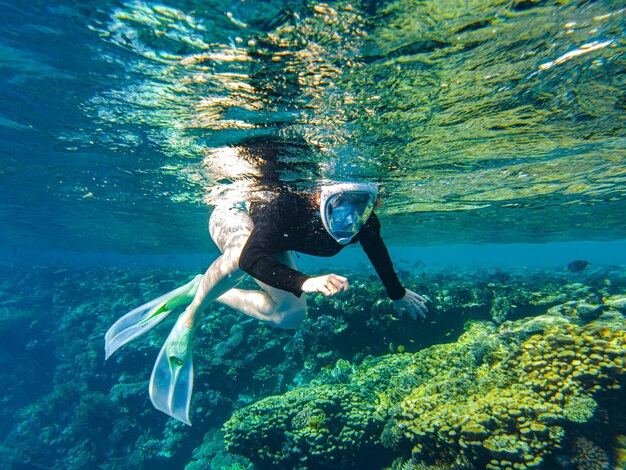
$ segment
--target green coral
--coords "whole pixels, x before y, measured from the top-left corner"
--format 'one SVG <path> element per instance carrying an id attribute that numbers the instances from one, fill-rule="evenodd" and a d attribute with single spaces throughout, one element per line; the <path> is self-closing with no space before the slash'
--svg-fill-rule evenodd
<path id="1" fill-rule="evenodd" d="M 335 465 L 340 466 L 352 465 L 360 450 L 374 445 L 384 423 L 374 417 L 375 399 L 364 391 L 338 384 L 303 388 L 288 392 L 284 395 L 267 398 L 237 412 L 224 426 L 225 440 L 229 451 L 241 454 L 260 466 L 271 466 L 285 468 L 317 468 Z"/>
<path id="2" fill-rule="evenodd" d="M 358 368 L 342 359 L 331 370 L 340 370 L 343 383 L 339 383 L 332 373 L 325 372 L 309 386 L 288 392 L 284 395 L 267 398 L 236 412 L 225 425 L 224 430 L 229 451 L 242 454 L 260 466 L 288 466 L 292 468 L 314 468 L 330 465 L 346 465 L 369 464 L 388 455 L 389 451 L 384 448 L 380 437 L 396 405 L 416 386 L 445 369 L 445 364 L 425 353 L 397 354 L 380 358 L 369 358 Z M 466 360 L 463 354 L 449 360 L 453 363 L 463 364 Z M 385 441 L 392 433 L 399 434 L 388 426 Z"/>
<path id="3" fill-rule="evenodd" d="M 314 381 L 312 386 L 293 390 L 281 396 L 269 397 L 236 412 L 223 428 L 229 451 L 240 453 L 261 466 L 284 466 L 310 468 L 328 465 L 354 465 L 358 462 L 371 464 L 373 453 L 380 458 L 390 455 L 386 447 L 396 447 L 403 438 L 392 418 L 402 400 L 413 390 L 435 377 L 446 377 L 452 388 L 461 389 L 475 377 L 458 372 L 469 367 L 478 357 L 482 360 L 498 350 L 499 341 L 489 341 L 496 329 L 485 324 L 475 323 L 459 343 L 438 346 L 413 354 L 406 353 L 368 359 L 360 366 L 356 367 L 340 360 L 334 369 L 352 371 L 345 379 L 347 383 L 338 383 L 327 373 L 321 375 L 329 384 L 320 379 Z"/>
<path id="4" fill-rule="evenodd" d="M 507 317 L 511 308 L 511 304 L 510 300 L 506 297 L 496 297 L 493 302 L 490 312 L 491 317 L 495 322 L 499 324 L 503 322 Z"/>
<path id="5" fill-rule="evenodd" d="M 460 452 L 489 469 L 507 468 L 515 464 L 516 468 L 536 468 L 542 465 L 546 456 L 560 447 L 565 436 L 561 425 L 570 422 L 585 422 L 592 416 L 597 403 L 588 395 L 602 388 L 616 391 L 621 389 L 617 380 L 624 372 L 624 320 L 620 318 L 607 322 L 590 324 L 583 327 L 551 321 L 525 320 L 513 329 L 525 333 L 524 323 L 542 324 L 546 327 L 542 334 L 535 334 L 522 343 L 519 349 L 512 347 L 510 356 L 493 366 L 488 374 L 504 377 L 497 388 L 468 387 L 461 393 L 451 388 L 445 379 L 421 385 L 402 401 L 399 424 L 414 443 L 413 456 L 427 460 L 458 447 Z M 506 335 L 511 333 L 510 325 L 506 325 Z"/>
<path id="6" fill-rule="evenodd" d="M 253 470 L 253 466 L 242 457 L 227 453 L 223 439 L 223 434 L 217 429 L 212 429 L 205 434 L 202 444 L 195 449 L 191 459 L 185 467 L 185 470 L 203 470 L 207 468 L 225 470 Z"/>
<path id="7" fill-rule="evenodd" d="M 403 440 L 403 431 L 398 425 L 395 419 L 390 419 L 386 424 L 381 435 L 381 443 L 385 448 L 396 449 Z"/>

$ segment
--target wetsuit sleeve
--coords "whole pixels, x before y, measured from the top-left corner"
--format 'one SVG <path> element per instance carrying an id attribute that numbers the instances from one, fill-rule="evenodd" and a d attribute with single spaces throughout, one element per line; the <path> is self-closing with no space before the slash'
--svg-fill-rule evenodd
<path id="1" fill-rule="evenodd" d="M 310 277 L 281 263 L 275 258 L 274 254 L 289 250 L 289 225 L 297 221 L 301 217 L 299 205 L 294 198 L 286 196 L 279 196 L 268 206 L 264 213 L 255 220 L 255 227 L 249 237 L 242 251 L 239 262 L 239 266 L 242 270 L 256 279 L 273 287 L 290 292 L 299 297 L 302 295 L 302 284 Z"/>
<path id="2" fill-rule="evenodd" d="M 400 282 L 394 268 L 386 246 L 380 234 L 381 227 L 380 222 L 376 215 L 373 213 L 359 234 L 359 240 L 365 252 L 385 287 L 389 298 L 393 300 L 397 300 L 405 296 L 406 291 Z"/>

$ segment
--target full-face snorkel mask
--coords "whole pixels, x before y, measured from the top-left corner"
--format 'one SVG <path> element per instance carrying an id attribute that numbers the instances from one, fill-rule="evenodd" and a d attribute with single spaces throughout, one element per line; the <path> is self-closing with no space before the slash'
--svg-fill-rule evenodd
<path id="1" fill-rule="evenodd" d="M 322 187 L 320 199 L 320 212 L 322 221 L 327 232 L 339 243 L 343 245 L 348 244 L 356 234 L 358 234 L 373 212 L 375 202 L 378 195 L 377 187 L 372 184 L 346 183 Z"/>

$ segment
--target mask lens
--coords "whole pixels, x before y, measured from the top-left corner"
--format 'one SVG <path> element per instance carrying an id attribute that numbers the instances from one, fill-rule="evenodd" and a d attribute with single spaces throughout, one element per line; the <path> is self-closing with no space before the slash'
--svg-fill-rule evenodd
<path id="1" fill-rule="evenodd" d="M 331 229 L 337 233 L 352 234 L 356 234 L 367 221 L 373 210 L 374 204 L 374 199 L 372 195 L 367 193 L 341 193 L 329 199 L 327 209 L 328 218 L 331 224 Z"/>

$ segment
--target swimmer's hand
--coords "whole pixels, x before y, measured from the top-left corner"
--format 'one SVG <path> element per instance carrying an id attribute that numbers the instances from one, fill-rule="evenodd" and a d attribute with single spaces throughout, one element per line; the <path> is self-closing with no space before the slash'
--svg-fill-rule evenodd
<path id="1" fill-rule="evenodd" d="M 331 273 L 331 274 L 308 278 L 302 285 L 302 291 L 306 293 L 320 293 L 326 296 L 332 296 L 342 291 L 347 291 L 349 287 L 348 279 L 344 277 Z"/>
<path id="2" fill-rule="evenodd" d="M 428 311 L 425 304 L 427 300 L 420 295 L 406 289 L 405 295 L 400 299 L 393 301 L 394 305 L 394 308 L 398 310 L 405 309 L 413 319 L 416 319 L 419 314 L 424 320 Z"/>

